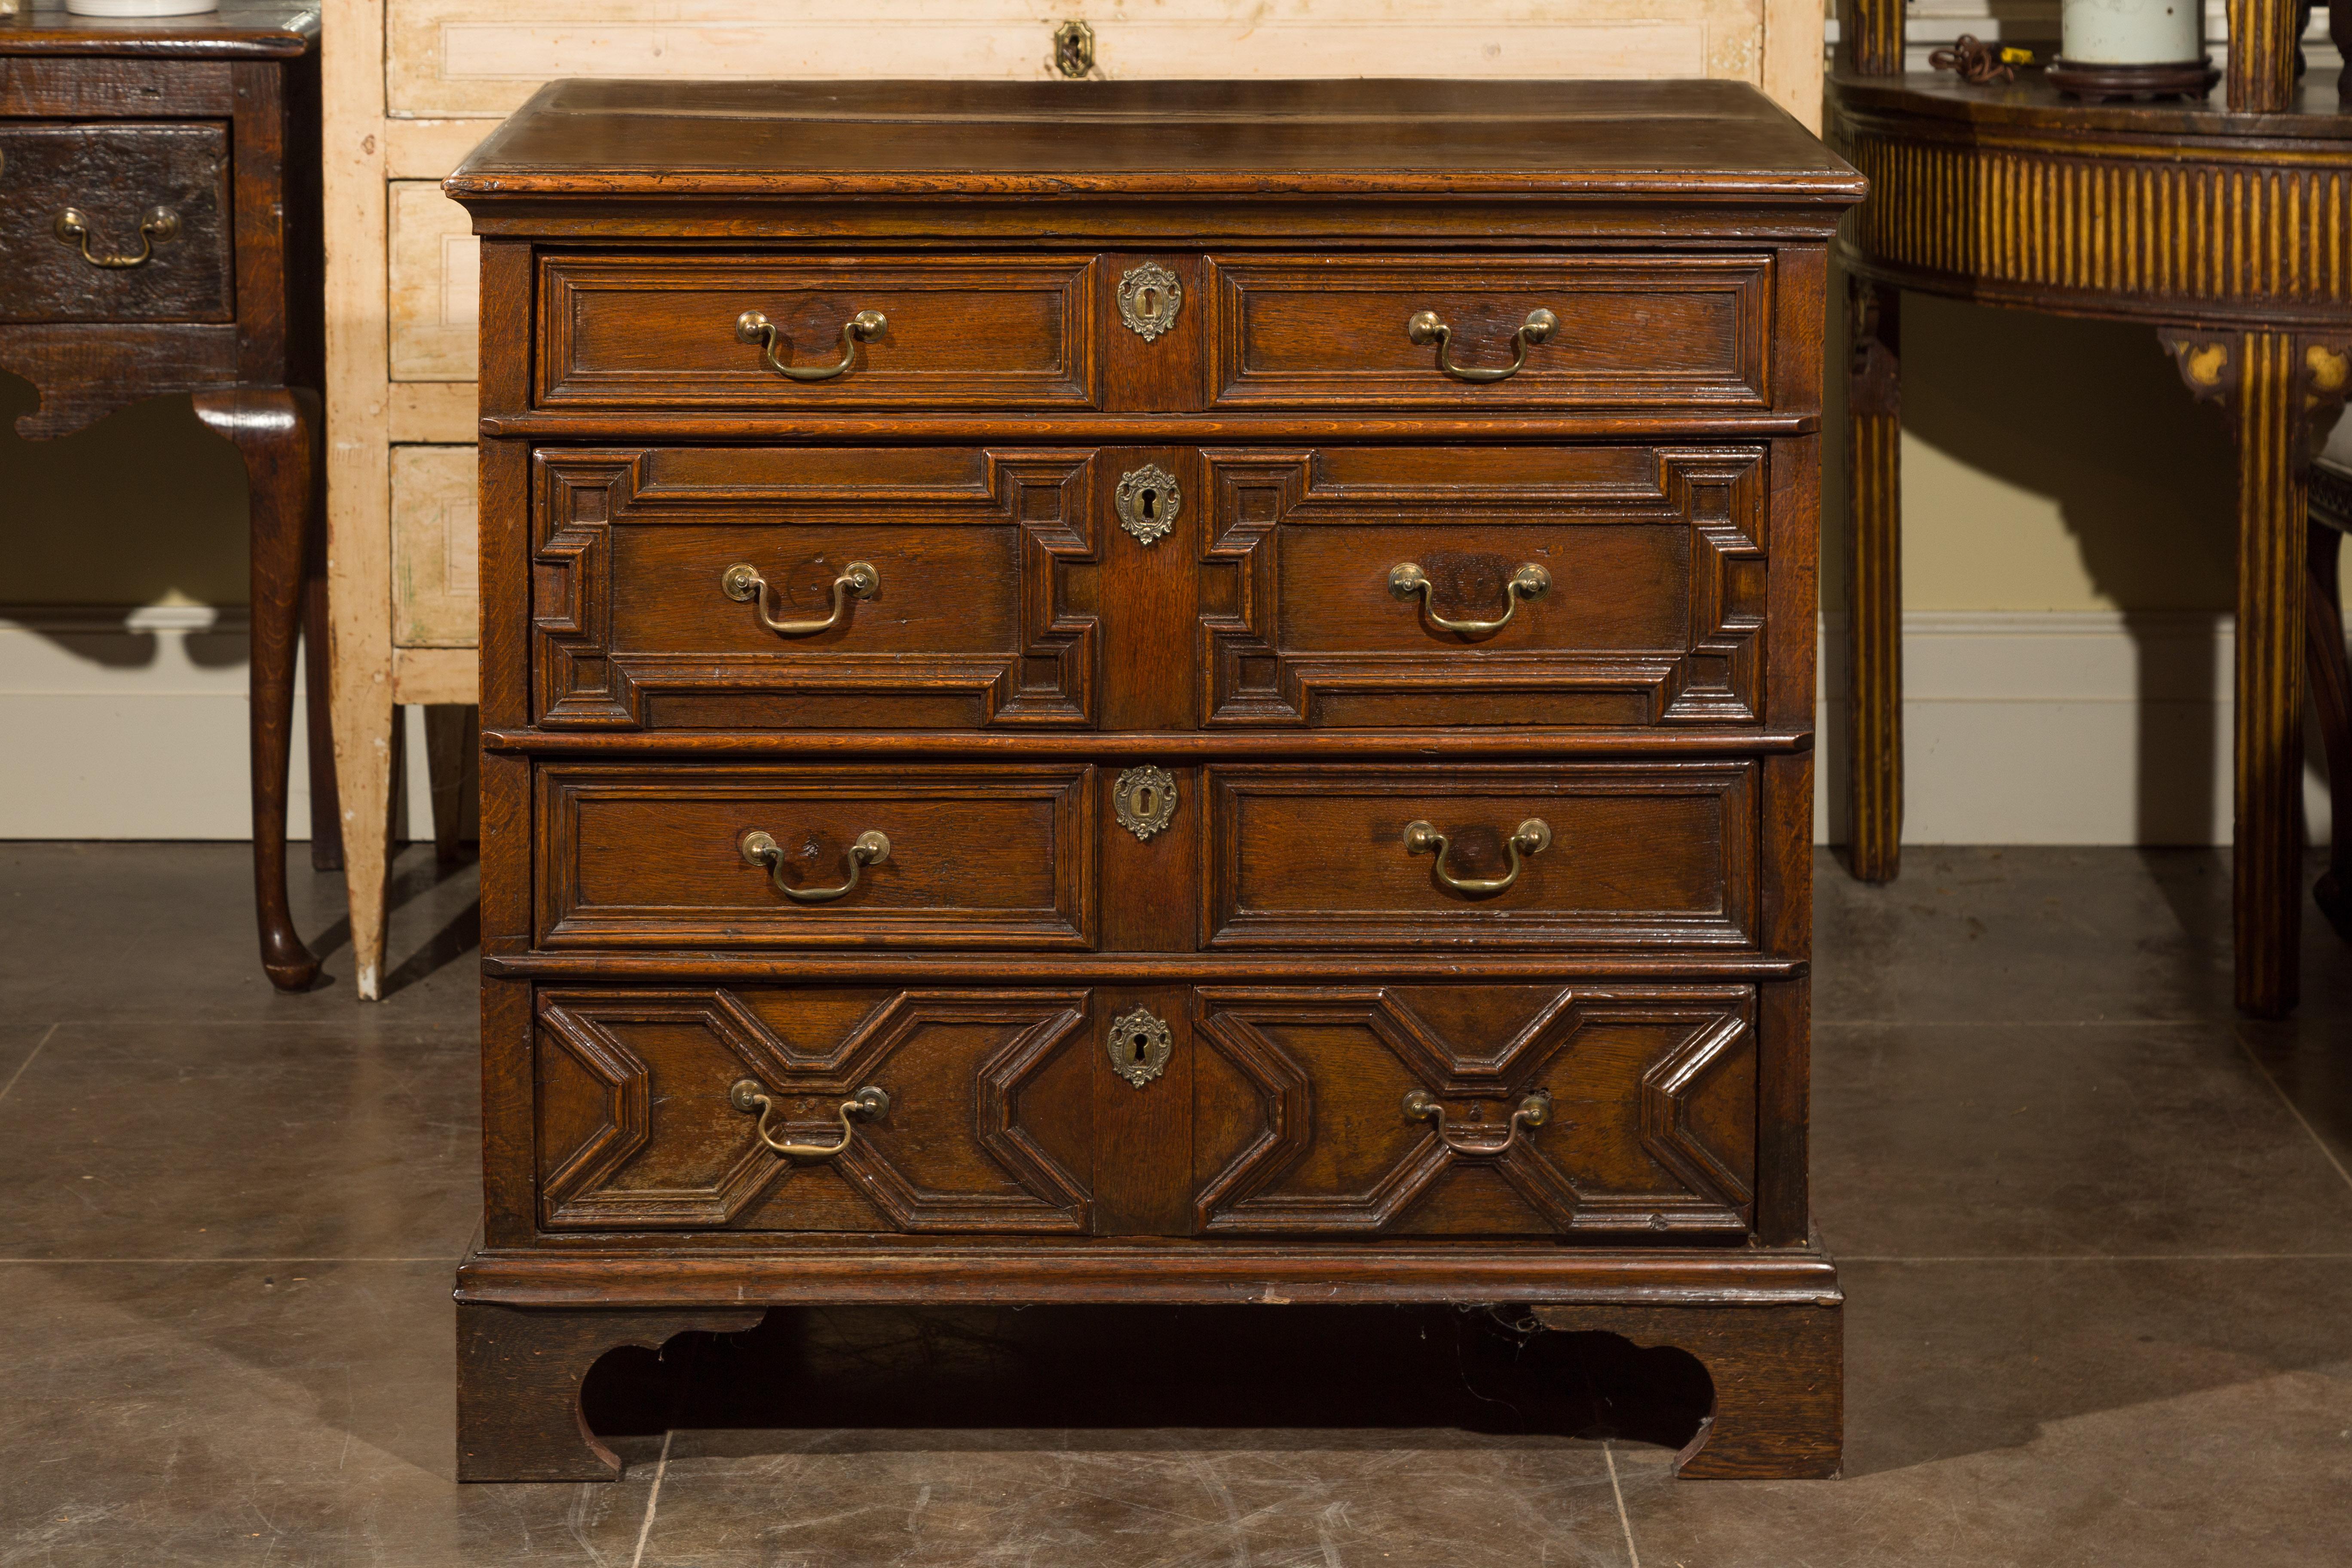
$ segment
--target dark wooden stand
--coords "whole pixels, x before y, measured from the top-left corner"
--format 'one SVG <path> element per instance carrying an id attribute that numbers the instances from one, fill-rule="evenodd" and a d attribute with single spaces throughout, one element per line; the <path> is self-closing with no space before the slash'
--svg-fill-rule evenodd
<path id="1" fill-rule="evenodd" d="M 2237 1005 L 2263 1017 L 2291 1013 L 2298 996 L 2306 490 L 2315 450 L 2343 407 L 2352 370 L 2352 275 L 2342 243 L 2352 216 L 2352 115 L 2336 80 L 2295 79 L 2292 2 L 2247 0 L 2229 58 L 2227 103 L 2087 104 L 2063 97 L 2035 69 L 2009 85 L 1969 86 L 1948 75 L 1905 75 L 1902 7 L 1891 0 L 1847 0 L 1830 96 L 1832 141 L 1873 180 L 1871 195 L 1841 240 L 1855 323 L 1850 399 L 1851 857 L 1856 877 L 1880 882 L 1897 875 L 1902 813 L 1898 310 L 1905 289 L 2002 306 L 2143 322 L 2159 331 L 2192 393 L 2225 408 L 2238 447 L 2235 917 Z M 2332 13 L 2335 37 L 2352 43 L 2352 5 Z"/>
<path id="2" fill-rule="evenodd" d="M 326 706 L 320 229 L 317 127 L 317 8 L 271 0 L 229 0 L 215 15 L 135 24 L 87 19 L 44 3 L 0 26 L 0 154 L 7 157 L 9 217 L 0 219 L 0 366 L 33 382 L 42 400 L 17 429 L 32 439 L 69 435 L 121 407 L 152 396 L 191 393 L 197 417 L 239 449 L 251 486 L 251 780 L 257 925 L 264 970 L 281 990 L 309 986 L 319 968 L 290 920 L 285 877 L 287 797 L 296 645 L 308 639 L 313 865 L 341 865 L 339 822 Z M 79 228 L 60 236 L 60 216 L 69 207 L 83 216 Z"/>

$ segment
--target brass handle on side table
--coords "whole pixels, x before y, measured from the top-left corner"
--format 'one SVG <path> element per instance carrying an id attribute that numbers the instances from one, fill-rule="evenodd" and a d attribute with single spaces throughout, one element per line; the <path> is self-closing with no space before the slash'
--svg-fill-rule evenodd
<path id="1" fill-rule="evenodd" d="M 1400 599 L 1421 595 L 1421 614 L 1426 625 L 1464 637 L 1484 637 L 1498 632 L 1510 622 L 1520 601 L 1541 597 L 1551 584 L 1549 572 L 1539 564 L 1526 562 L 1517 567 L 1506 585 L 1507 608 L 1500 617 L 1488 621 L 1448 619 L 1434 613 L 1433 586 L 1424 569 L 1415 563 L 1406 561 L 1392 567 L 1388 579 L 1389 591 Z"/>
<path id="2" fill-rule="evenodd" d="M 769 608 L 769 588 L 761 574 L 751 563 L 733 563 L 722 573 L 722 588 L 728 597 L 738 602 L 757 602 L 756 618 L 764 628 L 782 637 L 813 636 L 844 624 L 850 599 L 870 599 L 879 589 L 878 571 L 869 562 L 850 563 L 832 584 L 832 612 L 822 620 L 780 621 Z"/>
<path id="3" fill-rule="evenodd" d="M 1437 365 L 1444 374 L 1465 382 L 1484 384 L 1507 380 L 1524 368 L 1528 345 L 1544 343 L 1559 327 L 1559 319 L 1550 310 L 1539 308 L 1529 312 L 1512 338 L 1516 356 L 1508 367 L 1490 369 L 1465 367 L 1454 363 L 1449 357 L 1451 327 L 1433 310 L 1417 311 L 1408 321 L 1408 336 L 1415 345 L 1437 344 Z"/>
<path id="4" fill-rule="evenodd" d="M 758 1112 L 757 1134 L 762 1143 L 780 1153 L 799 1158 L 821 1159 L 838 1155 L 848 1148 L 854 1136 L 853 1118 L 878 1119 L 887 1114 L 891 1101 L 887 1092 L 877 1087 L 863 1087 L 838 1107 L 842 1133 L 840 1141 L 831 1145 L 798 1144 L 780 1140 L 769 1128 L 775 1102 L 760 1081 L 746 1078 L 731 1085 L 728 1101 L 734 1110 L 746 1113 Z"/>
<path id="5" fill-rule="evenodd" d="M 1438 881 L 1454 891 L 1467 894 L 1484 894 L 1502 891 L 1516 884 L 1523 866 L 1522 855 L 1532 857 L 1549 847 L 1552 840 L 1551 830 L 1543 819 L 1531 818 L 1521 821 L 1507 842 L 1510 868 L 1504 877 L 1490 879 L 1460 879 L 1449 874 L 1444 866 L 1450 840 L 1425 819 L 1408 823 L 1403 838 L 1409 855 L 1433 854 L 1437 858 L 1433 870 Z"/>
<path id="6" fill-rule="evenodd" d="M 1549 1121 L 1552 1109 L 1551 1097 L 1540 1089 L 1524 1098 L 1505 1126 L 1498 1130 L 1484 1127 L 1448 1131 L 1444 1107 L 1425 1089 L 1409 1091 L 1402 1100 L 1402 1112 L 1409 1121 L 1434 1121 L 1439 1138 L 1454 1152 L 1466 1155 L 1490 1157 L 1503 1152 L 1514 1142 L 1520 1127 L 1538 1128 Z"/>
<path id="7" fill-rule="evenodd" d="M 767 869 L 775 889 L 795 903 L 809 904 L 830 902 L 842 898 L 857 887 L 863 867 L 887 861 L 891 852 L 890 841 L 882 832 L 870 830 L 861 834 L 852 844 L 847 857 L 848 873 L 845 883 L 834 888 L 795 888 L 785 883 L 782 875 L 785 856 L 772 835 L 755 829 L 744 835 L 740 843 L 740 854 L 747 864 Z"/>
<path id="8" fill-rule="evenodd" d="M 887 319 L 882 312 L 869 310 L 857 311 L 841 327 L 841 359 L 831 366 L 800 368 L 785 364 L 776 356 L 780 330 L 760 311 L 745 311 L 737 319 L 736 332 L 740 342 L 762 343 L 762 360 L 766 367 L 790 379 L 803 383 L 826 381 L 842 376 L 854 367 L 856 342 L 872 340 L 887 329 Z"/>
<path id="9" fill-rule="evenodd" d="M 77 207 L 68 206 L 58 214 L 54 226 L 55 236 L 63 243 L 78 247 L 85 263 L 103 269 L 128 269 L 144 265 L 153 257 L 155 246 L 175 239 L 180 228 L 180 219 L 171 208 L 159 206 L 148 210 L 140 224 L 141 247 L 135 255 L 95 255 L 90 248 L 92 236 L 89 216 Z"/>

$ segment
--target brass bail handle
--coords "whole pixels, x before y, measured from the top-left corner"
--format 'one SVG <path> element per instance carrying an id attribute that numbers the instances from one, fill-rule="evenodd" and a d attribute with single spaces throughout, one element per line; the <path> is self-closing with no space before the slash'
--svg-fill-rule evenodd
<path id="1" fill-rule="evenodd" d="M 1520 1127 L 1539 1128 L 1551 1120 L 1552 1101 L 1549 1092 L 1539 1089 L 1526 1096 L 1503 1128 L 1476 1127 L 1448 1129 L 1444 1106 L 1427 1089 L 1416 1089 L 1404 1095 L 1402 1110 L 1408 1121 L 1433 1121 L 1439 1137 L 1454 1152 L 1473 1157 L 1491 1157 L 1502 1153 L 1516 1140 Z"/>
<path id="2" fill-rule="evenodd" d="M 1530 311 L 1511 339 L 1516 355 L 1510 366 L 1500 368 L 1478 368 L 1457 365 L 1450 359 L 1451 327 L 1433 310 L 1418 311 L 1408 320 L 1408 338 L 1416 345 L 1436 344 L 1438 367 L 1446 374 L 1465 382 L 1486 384 L 1505 381 L 1518 373 L 1525 365 L 1528 345 L 1544 343 L 1559 328 L 1559 317 L 1548 309 L 1538 308 Z"/>
<path id="3" fill-rule="evenodd" d="M 158 205 L 143 215 L 139 229 L 141 247 L 136 254 L 94 255 L 90 247 L 93 237 L 88 214 L 71 205 L 59 212 L 54 226 L 55 236 L 63 243 L 77 246 L 83 259 L 90 266 L 106 269 L 126 269 L 140 267 L 152 258 L 156 246 L 173 241 L 180 231 L 180 219 L 173 209 Z"/>
<path id="4" fill-rule="evenodd" d="M 843 376 L 854 367 L 857 342 L 874 339 L 887 330 L 887 317 L 880 311 L 866 310 L 858 311 L 843 325 L 840 335 L 841 359 L 831 366 L 796 367 L 785 364 L 776 355 L 781 331 L 760 311 L 745 311 L 737 319 L 736 334 L 740 342 L 761 343 L 764 366 L 795 382 L 821 382 Z"/>
<path id="5" fill-rule="evenodd" d="M 1509 624 L 1520 602 L 1540 597 L 1549 589 L 1551 579 L 1548 570 L 1537 563 L 1521 563 L 1506 584 L 1507 608 L 1500 617 L 1490 620 L 1454 620 L 1437 615 L 1433 604 L 1433 585 L 1423 566 L 1412 561 L 1393 565 L 1387 580 L 1391 594 L 1402 600 L 1419 595 L 1421 618 L 1430 626 L 1466 637 L 1480 637 L 1494 635 Z"/>
<path id="6" fill-rule="evenodd" d="M 840 886 L 828 888 L 796 888 L 784 881 L 782 872 L 786 857 L 777 840 L 766 831 L 753 830 L 741 836 L 739 851 L 747 864 L 768 870 L 772 886 L 788 900 L 800 904 L 818 904 L 840 900 L 858 886 L 863 867 L 887 861 L 891 852 L 891 843 L 884 833 L 872 829 L 859 835 L 847 852 L 847 880 Z"/>
<path id="7" fill-rule="evenodd" d="M 840 1104 L 838 1112 L 842 1132 L 839 1142 L 830 1145 L 803 1144 L 786 1142 L 771 1131 L 771 1121 L 775 1110 L 774 1100 L 759 1080 L 745 1078 L 735 1082 L 729 1091 L 729 1103 L 734 1110 L 746 1113 L 758 1112 L 757 1134 L 762 1143 L 782 1155 L 820 1160 L 837 1155 L 847 1150 L 855 1135 L 853 1118 L 880 1119 L 887 1113 L 891 1102 L 888 1094 L 878 1087 L 866 1086 Z"/>
<path id="8" fill-rule="evenodd" d="M 782 637 L 801 637 L 819 634 L 845 624 L 851 599 L 870 599 L 879 589 L 878 571 L 869 562 L 850 563 L 833 584 L 831 614 L 822 619 L 790 621 L 780 619 L 771 608 L 771 589 L 761 574 L 748 562 L 731 564 L 722 574 L 722 590 L 731 601 L 757 603 L 755 613 L 761 626 Z"/>
<path id="9" fill-rule="evenodd" d="M 1552 843 L 1552 832 L 1543 819 L 1530 818 L 1520 822 L 1507 842 L 1509 869 L 1503 877 L 1489 879 L 1456 878 L 1444 868 L 1450 841 L 1427 820 L 1413 820 L 1405 827 L 1404 841 L 1409 855 L 1433 854 L 1436 857 L 1433 871 L 1438 881 L 1454 891 L 1472 895 L 1499 892 L 1514 886 L 1523 868 L 1523 856 L 1531 857 L 1542 853 Z"/>

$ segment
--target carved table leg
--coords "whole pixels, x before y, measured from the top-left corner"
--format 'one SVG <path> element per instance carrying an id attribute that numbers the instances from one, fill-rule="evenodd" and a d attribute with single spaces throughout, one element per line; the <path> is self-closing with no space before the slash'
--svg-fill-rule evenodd
<path id="1" fill-rule="evenodd" d="M 2235 436 L 2238 555 L 2235 695 L 2234 914 L 2236 1005 L 2257 1016 L 2284 1017 L 2297 1002 L 2301 906 L 2303 675 L 2310 632 L 2306 612 L 2309 474 L 2314 447 L 2342 409 L 2352 375 L 2352 342 L 2255 331 L 2226 336 L 2168 330 L 2161 334 L 2192 394 L 2229 408 Z"/>
<path id="2" fill-rule="evenodd" d="M 2284 333 L 2242 333 L 2236 402 L 2238 573 L 2235 698 L 2236 816 L 2234 872 L 2237 1006 L 2260 1016 L 2284 1016 L 2297 1003 L 2301 890 L 2302 677 L 2306 628 L 2304 606 L 2307 510 L 2293 339 Z"/>
<path id="3" fill-rule="evenodd" d="M 1714 1407 L 1697 1433 L 1674 1460 L 1680 1479 L 1822 1479 L 1840 1473 L 1843 1442 L 1843 1306 L 1806 1304 L 1769 1306 L 1638 1307 L 1591 1306 L 1538 1307 L 1533 1315 L 1548 1328 L 1565 1331 L 1610 1331 L 1640 1345 L 1669 1345 L 1690 1353 L 1704 1365 L 1714 1384 Z"/>
<path id="4" fill-rule="evenodd" d="M 457 1307 L 457 1479 L 463 1482 L 617 1479 L 622 1467 L 617 1457 L 589 1430 L 579 1402 L 583 1382 L 599 1356 L 624 1345 L 642 1345 L 657 1350 L 677 1334 L 696 1331 L 727 1332 L 757 1327 L 765 1310 L 525 1309 L 461 1301 Z"/>
<path id="5" fill-rule="evenodd" d="M 1853 875 L 1867 882 L 1891 881 L 1899 870 L 1903 798 L 1900 534 L 1899 296 L 1895 289 L 1849 279 L 1854 333 L 1849 387 L 1849 493 L 1846 575 L 1848 605 L 1850 855 Z"/>
<path id="6" fill-rule="evenodd" d="M 196 394 L 192 401 L 199 419 L 238 448 L 249 478 L 251 526 L 250 608 L 251 626 L 250 693 L 251 789 L 257 910 L 263 968 L 278 989 L 298 990 L 310 984 L 320 967 L 295 931 L 289 908 L 286 883 L 287 796 L 295 656 L 305 592 L 305 555 L 320 497 L 321 422 L 317 394 L 305 389 L 238 388 Z"/>
<path id="7" fill-rule="evenodd" d="M 2340 934 L 2352 942 L 2352 667 L 2348 667 L 2338 572 L 2341 535 L 2315 519 L 2308 530 L 2306 620 L 2309 666 L 2314 710 L 2318 721 L 2329 774 L 2333 829 L 2329 868 L 2315 887 L 2315 898 Z M 2352 14 L 2352 0 L 2346 0 L 2345 10 Z"/>

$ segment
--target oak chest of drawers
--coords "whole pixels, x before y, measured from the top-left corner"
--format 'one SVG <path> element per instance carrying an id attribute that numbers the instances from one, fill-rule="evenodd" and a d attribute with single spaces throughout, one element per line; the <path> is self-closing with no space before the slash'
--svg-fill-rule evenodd
<path id="1" fill-rule="evenodd" d="M 1806 1129 L 1815 582 L 1825 243 L 1861 181 L 1763 98 L 1737 84 L 569 84 L 551 85 L 450 178 L 481 235 L 486 1226 L 459 1279 L 461 1474 L 485 1479 L 609 1475 L 574 1416 L 579 1379 L 601 1352 L 813 1301 L 1486 1301 L 1693 1351 L 1716 1380 L 1716 1411 L 1684 1474 L 1829 1474 L 1840 1452 L 1838 1289 L 1808 1224 Z"/>

